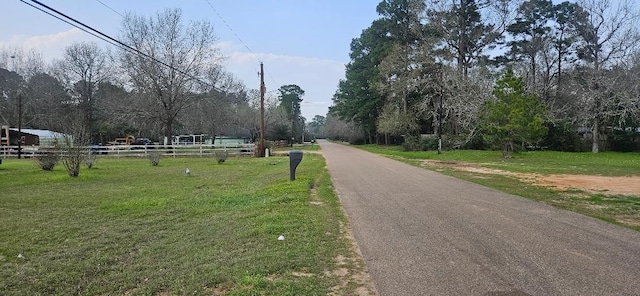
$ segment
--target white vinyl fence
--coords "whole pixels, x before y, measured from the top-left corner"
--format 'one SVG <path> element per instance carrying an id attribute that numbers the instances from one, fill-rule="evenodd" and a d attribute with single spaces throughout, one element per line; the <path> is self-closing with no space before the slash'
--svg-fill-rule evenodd
<path id="1" fill-rule="evenodd" d="M 86 148 L 94 154 L 107 157 L 113 157 L 117 158 L 124 157 L 146 157 L 152 153 L 158 153 L 165 157 L 214 157 L 216 151 L 226 151 L 229 156 L 254 156 L 254 144 L 234 144 L 232 145 L 119 145 L 101 146 L 93 145 Z M 55 151 L 55 149 L 35 146 L 23 146 L 21 156 L 27 158 L 32 157 L 41 153 L 45 153 Z M 18 154 L 18 146 L 0 146 L 0 155 L 4 158 L 17 158 Z"/>

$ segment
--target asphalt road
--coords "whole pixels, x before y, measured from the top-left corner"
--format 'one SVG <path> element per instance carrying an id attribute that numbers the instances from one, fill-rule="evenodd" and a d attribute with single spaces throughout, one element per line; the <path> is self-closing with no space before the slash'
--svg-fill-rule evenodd
<path id="1" fill-rule="evenodd" d="M 405 164 L 347 146 L 320 141 L 332 180 L 373 280 L 380 295 L 640 295 L 640 233 L 595 219 L 566 211 L 430 171 Z"/>

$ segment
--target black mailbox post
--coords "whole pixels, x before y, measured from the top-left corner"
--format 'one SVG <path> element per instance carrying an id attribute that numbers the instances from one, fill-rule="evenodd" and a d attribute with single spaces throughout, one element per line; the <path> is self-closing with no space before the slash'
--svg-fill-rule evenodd
<path id="1" fill-rule="evenodd" d="M 295 172 L 297 167 L 301 161 L 303 157 L 303 152 L 298 150 L 291 150 L 290 152 L 289 150 L 290 168 L 290 179 L 291 181 L 295 180 Z"/>

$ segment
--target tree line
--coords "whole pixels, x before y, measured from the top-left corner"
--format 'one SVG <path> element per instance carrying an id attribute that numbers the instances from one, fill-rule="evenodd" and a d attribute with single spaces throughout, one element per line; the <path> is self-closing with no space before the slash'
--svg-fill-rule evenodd
<path id="1" fill-rule="evenodd" d="M 65 48 L 61 58 L 46 63 L 39 52 L 5 48 L 0 51 L 0 124 L 16 127 L 20 108 L 22 108 L 22 128 L 46 129 L 73 134 L 87 133 L 86 141 L 94 144 L 103 143 L 127 135 L 150 138 L 158 142 L 177 134 L 203 134 L 246 137 L 254 140 L 259 136 L 260 96 L 258 90 L 248 88 L 223 66 L 224 57 L 215 46 L 216 36 L 211 24 L 205 21 L 185 23 L 180 9 L 166 9 L 148 17 L 131 14 L 125 15 L 118 38 L 133 49 L 100 47 L 94 43 L 74 43 Z M 293 137 L 302 137 L 304 122 L 300 112 L 300 105 L 304 92 L 298 85 L 286 85 L 267 94 L 265 107 L 266 135 L 267 140 L 287 140 Z"/>
<path id="2" fill-rule="evenodd" d="M 640 34 L 637 29 L 638 15 L 630 1 L 591 0 L 567 1 L 555 4 L 549 0 L 510 1 L 506 0 L 384 0 L 377 5 L 379 17 L 351 43 L 350 62 L 346 65 L 345 78 L 339 83 L 326 124 L 327 134 L 356 142 L 391 143 L 413 139 L 422 140 L 419 134 L 441 135 L 445 148 L 553 149 L 567 151 L 640 151 L 640 91 L 638 87 Z"/>

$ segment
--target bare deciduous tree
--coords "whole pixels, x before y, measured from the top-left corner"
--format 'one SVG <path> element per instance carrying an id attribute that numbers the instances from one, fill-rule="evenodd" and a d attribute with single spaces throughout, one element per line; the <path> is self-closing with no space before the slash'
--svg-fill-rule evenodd
<path id="1" fill-rule="evenodd" d="M 59 145 L 61 160 L 70 177 L 77 177 L 80 173 L 80 167 L 89 154 L 90 152 L 88 146 L 90 142 L 90 132 L 84 123 L 81 118 L 75 118 L 72 116 L 66 118 L 64 126 L 65 127 L 62 139 L 56 139 Z"/>
<path id="2" fill-rule="evenodd" d="M 445 68 L 444 72 L 444 76 L 440 82 L 443 89 L 443 119 L 445 127 L 444 133 L 448 135 L 451 147 L 457 148 L 461 147 L 471 141 L 476 134 L 480 123 L 480 114 L 486 101 L 491 97 L 491 92 L 494 82 L 492 76 L 481 69 L 470 71 L 466 80 L 460 80 L 458 76 Z"/>
<path id="3" fill-rule="evenodd" d="M 54 71 L 59 80 L 63 83 L 72 97 L 72 104 L 77 106 L 82 119 L 82 122 L 90 132 L 94 123 L 95 105 L 95 96 L 98 84 L 103 81 L 109 78 L 109 72 L 106 53 L 102 50 L 94 43 L 74 43 L 65 49 L 64 56 L 62 60 L 54 62 Z"/>
<path id="4" fill-rule="evenodd" d="M 17 73 L 6 69 L 0 68 L 0 124 L 7 125 L 15 125 L 18 121 L 18 113 L 19 97 L 21 94 L 25 83 L 23 77 Z"/>
<path id="5" fill-rule="evenodd" d="M 231 129 L 243 123 L 238 119 L 240 110 L 244 107 L 248 105 L 246 88 L 243 83 L 238 80 L 230 73 L 226 71 L 220 66 L 210 67 L 206 74 L 206 79 L 213 88 L 205 89 L 205 92 L 198 95 L 190 107 L 183 112 L 183 122 L 186 129 L 214 135 L 227 134 L 234 134 L 241 135 Z"/>
<path id="6" fill-rule="evenodd" d="M 41 53 L 36 50 L 32 49 L 26 52 L 20 48 L 3 48 L 0 51 L 0 68 L 4 68 L 16 72 L 26 80 L 30 79 L 33 76 L 45 72 L 45 62 Z"/>
<path id="7" fill-rule="evenodd" d="M 69 103 L 70 99 L 63 85 L 54 77 L 45 73 L 40 73 L 30 77 L 26 85 L 25 96 L 28 100 L 23 100 L 24 104 L 23 108 L 25 111 L 23 117 L 24 125 L 32 128 L 45 129 L 58 129 L 57 124 L 61 122 L 57 119 L 64 116 L 70 111 L 71 107 Z"/>
<path id="8" fill-rule="evenodd" d="M 352 143 L 356 143 L 360 141 L 364 142 L 365 136 L 366 136 L 362 128 L 353 122 L 347 122 L 334 115 L 333 116 L 330 111 L 326 119 L 327 137 L 335 140 L 346 141 Z"/>
<path id="9" fill-rule="evenodd" d="M 127 44 L 145 55 L 129 51 L 122 51 L 120 57 L 121 67 L 128 75 L 133 86 L 137 92 L 146 94 L 151 98 L 154 105 L 152 108 L 157 111 L 164 130 L 164 136 L 171 137 L 181 111 L 188 107 L 195 98 L 194 92 L 198 90 L 202 83 L 200 79 L 207 69 L 215 65 L 220 59 L 219 51 L 212 44 L 216 40 L 212 26 L 207 22 L 190 22 L 187 26 L 183 23 L 181 9 L 167 9 L 148 19 L 130 14 L 124 18 L 122 32 L 122 40 Z"/>
<path id="10" fill-rule="evenodd" d="M 613 84 L 605 82 L 605 75 L 604 70 L 609 69 L 619 60 L 629 54 L 637 46 L 640 39 L 640 35 L 637 29 L 638 15 L 632 8 L 631 1 L 622 0 L 616 5 L 609 0 L 582 0 L 578 2 L 582 10 L 578 15 L 578 22 L 577 30 L 580 37 L 581 47 L 577 55 L 588 65 L 586 73 L 583 77 L 583 88 L 584 99 L 589 108 L 585 118 L 591 122 L 592 130 L 592 152 L 597 153 L 600 149 L 600 134 L 602 129 L 601 125 L 605 119 L 605 109 L 611 99 L 607 88 Z"/>

